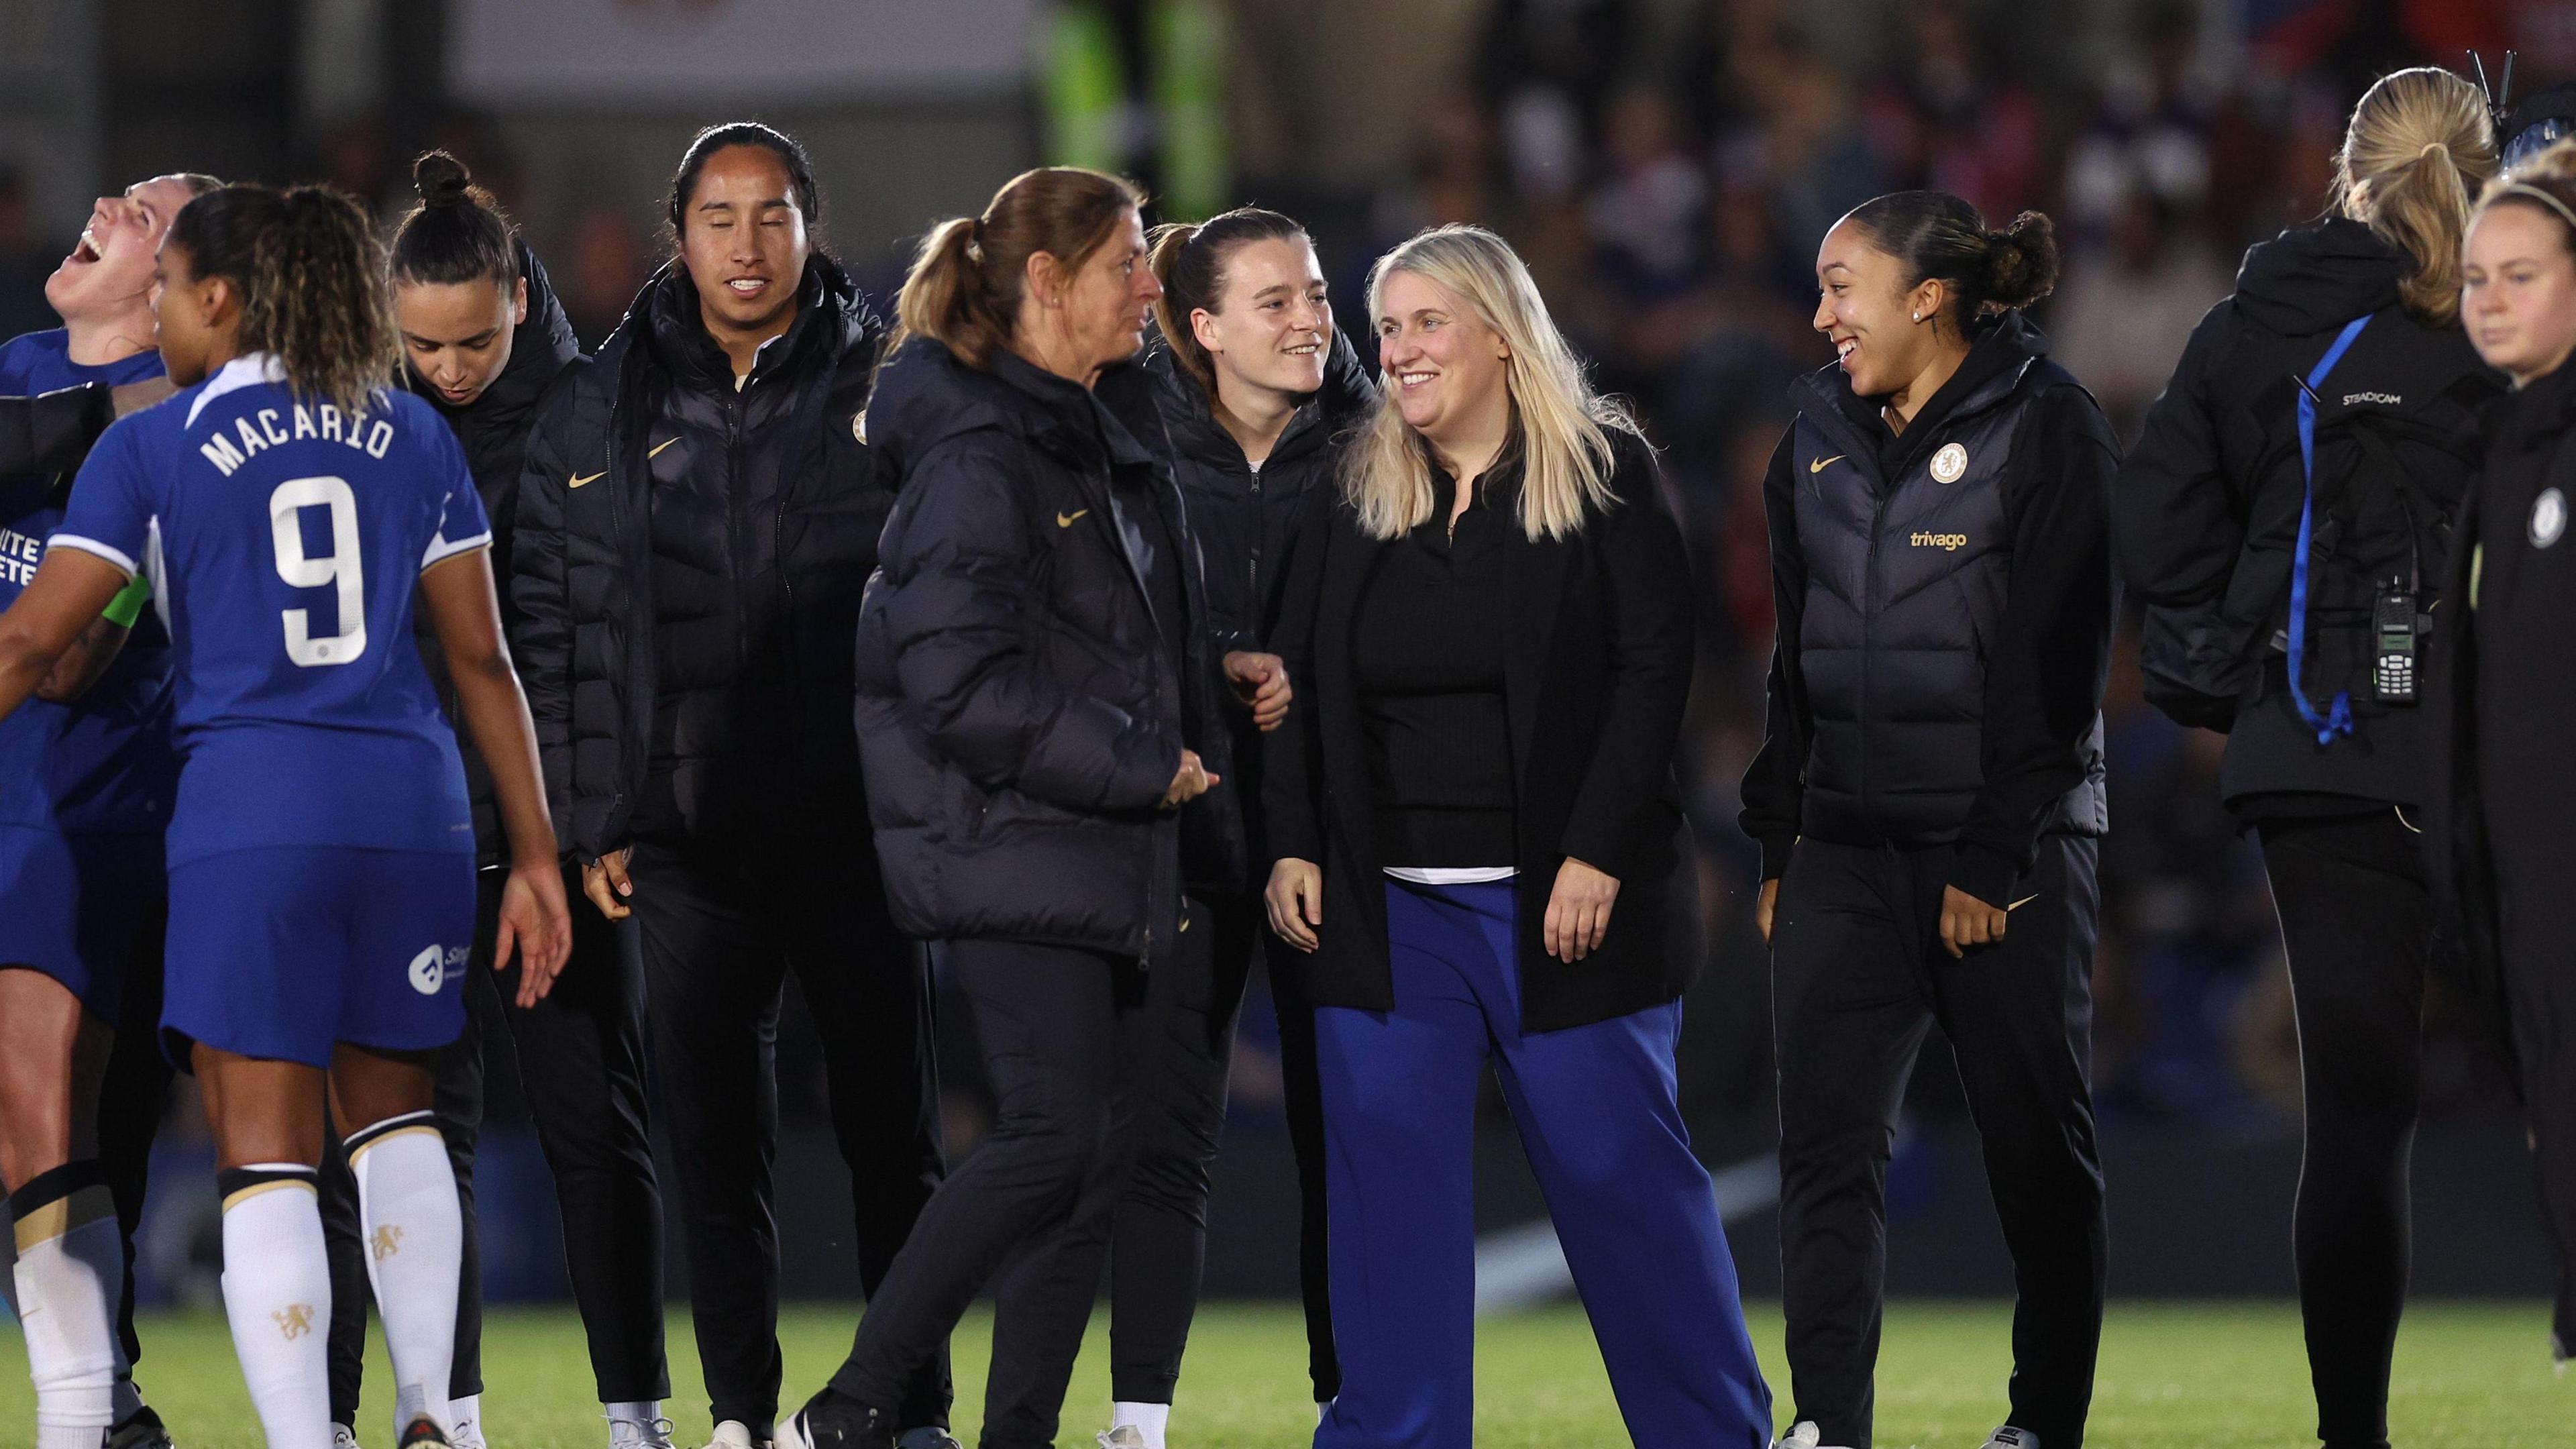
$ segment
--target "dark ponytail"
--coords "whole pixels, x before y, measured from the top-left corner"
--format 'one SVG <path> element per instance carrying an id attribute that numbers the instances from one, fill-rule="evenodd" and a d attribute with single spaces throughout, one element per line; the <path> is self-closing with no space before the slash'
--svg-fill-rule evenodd
<path id="1" fill-rule="evenodd" d="M 1026 171 L 1003 185 L 981 216 L 955 218 L 939 224 L 924 238 L 897 298 L 898 326 L 886 345 L 889 358 L 915 335 L 935 338 L 968 365 L 981 369 L 1012 341 L 1029 258 L 1040 251 L 1050 254 L 1068 271 L 1077 268 L 1113 234 L 1125 213 L 1143 209 L 1145 195 L 1132 181 L 1085 168 L 1051 167 Z"/>
<path id="2" fill-rule="evenodd" d="M 190 202 L 174 221 L 166 242 L 186 252 L 192 275 L 227 280 L 241 297 L 240 350 L 275 355 L 295 391 L 358 413 L 392 381 L 399 350 L 384 261 L 368 216 L 354 201 L 328 188 L 305 186 L 286 191 L 244 183 L 209 192 Z"/>
<path id="3" fill-rule="evenodd" d="M 417 158 L 411 175 L 420 201 L 398 222 L 390 247 L 391 272 L 395 282 L 446 285 L 488 280 L 506 290 L 520 278 L 515 225 L 488 190 L 474 184 L 466 166 L 446 151 L 433 150 Z"/>
<path id="4" fill-rule="evenodd" d="M 1155 305 L 1156 323 L 1177 364 L 1212 398 L 1216 387 L 1212 359 L 1197 339 L 1190 319 L 1197 310 L 1219 313 L 1226 283 L 1226 266 L 1234 251 L 1243 245 L 1266 240 L 1304 241 L 1311 247 L 1311 237 L 1301 225 L 1285 215 L 1252 206 L 1224 212 L 1201 223 L 1170 223 L 1155 229 L 1148 263 L 1164 290 Z"/>
<path id="5" fill-rule="evenodd" d="M 1878 249 L 1901 262 L 1909 289 L 1927 280 L 1943 280 L 1958 303 L 1951 322 L 1965 335 L 1975 319 L 1987 313 L 2027 308 L 2053 292 L 2060 271 L 2060 252 L 2050 219 L 2037 211 L 2023 211 L 2001 231 L 1988 231 L 1980 214 L 1966 201 L 1943 192 L 1918 190 L 1884 195 L 1864 203 L 1846 217 Z"/>

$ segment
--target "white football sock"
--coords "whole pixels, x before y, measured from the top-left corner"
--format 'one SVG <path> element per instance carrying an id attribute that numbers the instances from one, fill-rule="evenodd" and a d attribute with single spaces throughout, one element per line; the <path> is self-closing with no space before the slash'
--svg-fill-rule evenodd
<path id="1" fill-rule="evenodd" d="M 114 1386 L 119 1357 L 114 1317 L 123 1282 L 122 1250 L 112 1198 L 93 1162 L 81 1162 L 41 1174 L 9 1198 L 18 1254 L 12 1278 L 36 1397 L 36 1449 L 95 1449 L 114 1420 Z"/>
<path id="2" fill-rule="evenodd" d="M 480 1408 L 480 1394 L 450 1399 L 447 1408 L 450 1442 L 458 1449 L 485 1449 Z"/>
<path id="3" fill-rule="evenodd" d="M 358 1188 L 361 1229 L 371 1283 L 396 1383 L 395 1435 L 421 1417 L 432 1417 L 444 1431 L 452 1366 L 462 1248 L 462 1228 L 457 1189 L 443 1139 L 427 1110 L 377 1122 L 346 1139 L 350 1166 Z"/>
<path id="4" fill-rule="evenodd" d="M 1167 1404 L 1116 1402 L 1113 1406 L 1113 1429 L 1131 1427 L 1137 1429 L 1145 1443 L 1146 1449 L 1166 1449 L 1165 1437 L 1171 1406 Z"/>
<path id="5" fill-rule="evenodd" d="M 256 1164 L 217 1174 L 223 1194 L 222 1228 L 224 1255 L 222 1290 L 235 1348 L 269 1449 L 332 1449 L 326 1348 L 332 1304 L 328 1266 L 312 1168 L 297 1164 Z"/>

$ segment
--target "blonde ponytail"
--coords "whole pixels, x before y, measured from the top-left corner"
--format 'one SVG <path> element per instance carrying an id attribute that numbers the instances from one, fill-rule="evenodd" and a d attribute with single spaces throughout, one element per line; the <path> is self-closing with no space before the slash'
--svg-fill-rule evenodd
<path id="1" fill-rule="evenodd" d="M 2472 199 L 2496 173 L 2497 159 L 2491 119 L 2479 88 L 2460 76 L 2437 67 L 2418 67 L 2389 74 L 2372 86 L 2355 108 L 2337 163 L 2334 198 L 2336 210 L 2365 224 L 2416 261 L 2415 269 L 2400 283 L 2400 299 L 2410 315 L 2431 326 L 2448 326 L 2456 322 L 2461 281 L 2461 252 Z"/>

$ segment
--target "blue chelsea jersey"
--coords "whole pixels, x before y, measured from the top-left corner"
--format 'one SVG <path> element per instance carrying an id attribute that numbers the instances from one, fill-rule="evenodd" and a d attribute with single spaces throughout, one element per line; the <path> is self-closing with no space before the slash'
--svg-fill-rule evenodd
<path id="1" fill-rule="evenodd" d="M 86 693 L 69 705 L 31 698 L 0 723 L 0 826 L 85 834 L 157 838 L 167 824 L 176 765 L 171 746 L 167 640 L 158 619 L 147 612 L 131 630 L 119 655 Z M 57 329 L 23 335 L 0 346 L 0 395 L 29 396 L 90 383 L 118 385 L 161 376 L 160 354 L 148 350 L 106 365 L 73 362 L 67 332 Z M 63 516 L 64 500 L 54 475 L 0 476 L 0 609 L 5 609 L 32 579 L 48 538 Z"/>
<path id="2" fill-rule="evenodd" d="M 171 633 L 178 739 L 185 761 L 167 845 L 171 867 L 236 849 L 287 845 L 471 852 L 474 838 L 458 750 L 411 635 L 416 580 L 426 568 L 491 541 L 478 493 L 453 432 L 423 400 L 401 391 L 382 392 L 359 414 L 291 392 L 273 358 L 235 358 L 205 382 L 111 426 L 85 464 L 52 547 L 79 549 L 152 577 Z"/>

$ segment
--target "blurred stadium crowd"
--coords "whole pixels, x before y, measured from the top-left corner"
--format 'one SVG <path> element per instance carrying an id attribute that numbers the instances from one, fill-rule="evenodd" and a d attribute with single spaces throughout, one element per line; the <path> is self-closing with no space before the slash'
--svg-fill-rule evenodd
<path id="1" fill-rule="evenodd" d="M 1701 568 L 1703 656 L 1687 743 L 1713 963 L 1694 1000 L 1685 1092 L 1711 1158 L 1768 1145 L 1768 973 L 1746 912 L 1758 859 L 1736 827 L 1736 780 L 1758 744 L 1772 625 L 1760 486 L 1793 375 L 1831 361 L 1811 325 L 1815 243 L 1849 206 L 1886 190 L 1932 186 L 1970 198 L 1997 224 L 2022 208 L 2048 211 L 2070 245 L 2064 285 L 2033 317 L 2126 435 L 2133 431 L 2203 311 L 2227 292 L 2242 247 L 2322 208 L 2341 122 L 2370 78 L 2399 66 L 2521 51 L 2523 89 L 2576 75 L 2576 7 L 2539 0 L 1994 0 L 1869 0 L 1820 6 L 1784 0 L 1493 0 L 1467 23 L 1429 27 L 1404 83 L 1437 92 L 1402 142 L 1403 159 L 1366 184 L 1324 180 L 1296 163 L 1294 108 L 1334 104 L 1330 73 L 1281 84 L 1298 8 L 1256 0 L 1082 0 L 1037 8 L 1053 35 L 1098 34 L 1123 82 L 1104 98 L 1065 69 L 1104 61 L 1040 39 L 1032 69 L 1028 160 L 1107 163 L 1144 178 L 1178 215 L 1214 187 L 1214 206 L 1253 201 L 1299 215 L 1321 243 L 1343 327 L 1359 325 L 1367 262 L 1423 225 L 1473 220 L 1510 237 L 1607 388 L 1638 400 Z M 2219 737 L 2177 728 L 2140 699 L 2133 638 L 2117 654 L 2108 702 L 2114 825 L 2104 849 L 2105 930 L 2097 968 L 2096 1085 L 2105 1120 L 2259 1136 L 2295 1127 L 2298 1079 L 2285 977 L 2259 863 L 2216 798 Z M 503 128 L 460 108 L 429 130 L 527 220 L 586 346 L 606 336 L 660 255 L 647 196 L 537 206 Z M 51 325 L 40 291 L 75 217 L 35 215 L 25 177 L 0 164 L 0 336 Z M 2428 1117 L 2509 1110 L 2511 1098 L 2484 1028 L 2439 994 L 2429 1007 Z M 308 137 L 299 171 L 392 206 L 410 152 L 370 117 Z M 1234 1083 L 1240 1125 L 1277 1120 L 1268 1023 L 1247 1021 Z M 822 1117 L 820 1061 L 792 1021 L 782 1036 L 781 1091 L 790 1116 Z M 833 237 L 882 307 L 899 278 L 909 239 Z M 1919 1112 L 1962 1111 L 1937 1049 L 1914 1089 Z M 1223 39 L 1181 59 L 1168 39 L 1176 12 Z M 952 1139 L 974 1134 L 971 1091 L 952 1117 Z M 1192 147 L 1214 125 L 1238 144 Z"/>

